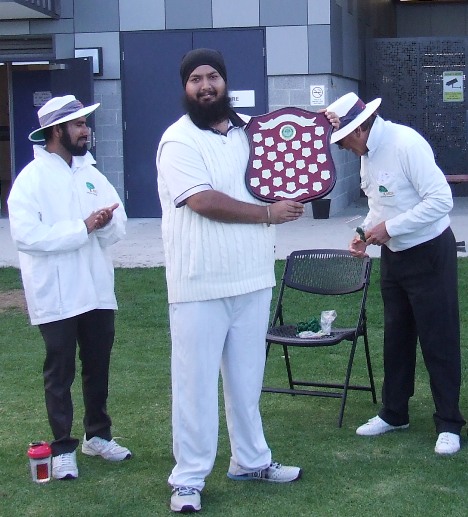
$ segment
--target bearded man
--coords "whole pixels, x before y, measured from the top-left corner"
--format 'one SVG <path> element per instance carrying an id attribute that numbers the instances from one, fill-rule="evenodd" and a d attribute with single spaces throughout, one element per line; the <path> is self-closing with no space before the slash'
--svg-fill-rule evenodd
<path id="1" fill-rule="evenodd" d="M 46 408 L 52 432 L 52 476 L 56 479 L 73 479 L 78 477 L 76 454 L 79 440 L 71 436 L 73 417 L 71 388 L 75 375 L 75 361 L 77 342 L 80 351 L 84 413 L 83 421 L 85 433 L 82 446 L 82 453 L 114 461 L 130 458 L 132 453 L 112 439 L 110 418 L 106 408 L 107 403 L 110 357 L 114 339 L 114 312 L 117 308 L 114 290 L 114 271 L 108 247 L 124 237 L 126 217 L 120 198 L 112 185 L 94 166 L 95 161 L 87 149 L 89 130 L 85 119 L 100 105 L 85 106 L 72 95 L 51 98 L 38 112 L 40 127 L 28 136 L 35 143 L 45 141 L 45 146 L 34 145 L 34 159 L 20 172 L 13 185 L 8 201 L 11 233 L 18 249 L 22 277 L 31 323 L 38 326 L 45 343 L 46 354 L 43 371 Z"/>
<path id="2" fill-rule="evenodd" d="M 158 186 L 162 207 L 162 234 L 165 252 L 172 349 L 172 406 L 173 450 L 176 462 L 168 481 L 172 488 L 171 509 L 176 512 L 195 512 L 201 509 L 200 493 L 215 461 L 218 436 L 218 381 L 220 369 L 222 373 L 226 416 L 231 448 L 231 458 L 227 476 L 234 480 L 259 480 L 282 483 L 299 479 L 301 468 L 284 466 L 274 461 L 264 436 L 259 407 L 265 360 L 265 341 L 274 277 L 274 225 L 295 220 L 303 214 L 303 204 L 287 200 L 268 205 L 254 198 L 245 187 L 245 173 L 249 155 L 249 144 L 243 128 L 249 118 L 234 112 L 229 102 L 226 69 L 223 57 L 217 50 L 200 48 L 188 52 L 181 61 L 180 74 L 185 92 L 184 103 L 187 113 L 166 130 L 159 144 L 157 155 Z"/>

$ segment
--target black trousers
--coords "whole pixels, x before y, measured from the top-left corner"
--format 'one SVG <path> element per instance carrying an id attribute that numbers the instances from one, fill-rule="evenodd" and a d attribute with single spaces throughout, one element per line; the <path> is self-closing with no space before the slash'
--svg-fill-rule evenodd
<path id="1" fill-rule="evenodd" d="M 79 357 L 81 362 L 82 389 L 84 405 L 84 428 L 88 439 L 97 436 L 109 440 L 111 439 L 111 420 L 107 412 L 108 385 L 110 358 L 115 332 L 113 310 L 95 310 L 67 319 L 38 325 L 45 342 L 46 354 L 43 370 L 46 408 L 54 439 L 51 445 L 53 456 L 73 451 L 77 448 L 79 440 L 71 436 L 73 420 L 73 408 L 71 389 L 75 376 L 76 345 L 79 344 Z"/>
<path id="2" fill-rule="evenodd" d="M 459 434 L 465 422 L 459 410 L 459 398 L 461 378 L 460 331 L 459 320 L 457 258 L 455 238 L 451 229 L 447 228 L 440 236 L 422 244 L 401 252 L 392 252 L 386 246 L 382 246 L 381 263 L 381 290 L 384 306 L 384 380 L 382 394 L 383 407 L 378 415 L 390 425 L 403 425 L 409 422 L 409 399 L 414 393 L 416 349 L 418 338 L 426 368 L 429 374 L 430 385 L 435 406 L 434 420 L 437 433 L 448 432 Z"/>

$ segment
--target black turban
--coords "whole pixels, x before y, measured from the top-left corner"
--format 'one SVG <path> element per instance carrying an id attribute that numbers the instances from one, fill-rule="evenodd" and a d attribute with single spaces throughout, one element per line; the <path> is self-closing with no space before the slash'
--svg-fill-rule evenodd
<path id="1" fill-rule="evenodd" d="M 199 48 L 190 51 L 183 57 L 180 68 L 180 74 L 183 86 L 185 86 L 191 73 L 199 66 L 204 65 L 211 65 L 221 76 L 227 83 L 227 73 L 226 68 L 222 54 L 216 50 L 205 48 Z"/>

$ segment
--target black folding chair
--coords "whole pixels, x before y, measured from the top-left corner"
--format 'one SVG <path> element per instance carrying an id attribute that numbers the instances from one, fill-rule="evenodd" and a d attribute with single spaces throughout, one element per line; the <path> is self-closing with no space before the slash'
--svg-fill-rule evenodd
<path id="1" fill-rule="evenodd" d="M 371 391 L 373 402 L 377 403 L 369 349 L 366 320 L 366 301 L 371 272 L 371 258 L 355 258 L 348 251 L 332 249 L 296 250 L 287 258 L 276 307 L 271 325 L 266 336 L 268 360 L 271 345 L 276 344 L 282 345 L 289 384 L 289 388 L 272 387 L 264 386 L 262 391 L 295 395 L 308 395 L 341 398 L 341 404 L 337 426 L 341 428 L 348 390 Z M 352 342 L 343 383 L 317 382 L 306 380 L 298 380 L 293 377 L 289 347 L 317 348 L 337 345 L 345 341 Z M 320 318 L 321 311 L 335 309 L 332 297 L 350 297 L 345 306 L 350 326 L 345 328 L 337 328 L 332 324 L 331 335 L 308 338 L 298 337 L 297 320 L 293 325 L 290 318 L 285 324 L 286 300 L 289 296 L 288 312 L 289 318 L 292 310 L 297 314 L 299 305 L 311 315 L 315 315 Z M 350 384 L 351 372 L 359 337 L 363 338 L 369 381 L 367 386 Z M 297 298 L 290 298 L 291 290 L 312 294 L 299 302 Z M 336 323 L 340 323 L 340 314 L 338 310 Z"/>

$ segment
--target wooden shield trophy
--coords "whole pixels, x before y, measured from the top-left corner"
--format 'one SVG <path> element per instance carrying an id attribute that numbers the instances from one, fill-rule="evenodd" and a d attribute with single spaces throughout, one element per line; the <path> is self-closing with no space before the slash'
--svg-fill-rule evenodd
<path id="1" fill-rule="evenodd" d="M 267 202 L 272 202 L 287 199 L 303 203 L 324 197 L 333 189 L 336 181 L 336 172 L 330 149 L 330 138 L 333 128 L 324 114 L 312 112 L 293 107 L 287 107 L 259 116 L 253 116 L 245 128 L 250 144 L 250 157 L 246 172 L 246 186 L 253 196 Z"/>

